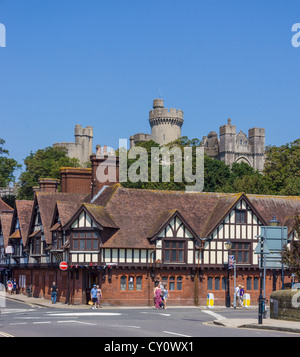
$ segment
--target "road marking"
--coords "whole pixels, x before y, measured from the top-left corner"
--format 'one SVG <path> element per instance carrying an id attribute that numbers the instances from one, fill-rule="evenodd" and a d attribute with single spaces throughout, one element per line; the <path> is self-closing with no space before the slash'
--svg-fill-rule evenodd
<path id="1" fill-rule="evenodd" d="M 72 320 L 66 320 L 64 321 L 57 321 L 57 323 L 73 323 L 82 324 L 96 326 L 96 324 L 84 322 Z"/>
<path id="2" fill-rule="evenodd" d="M 40 321 L 38 322 L 33 322 L 33 324 L 51 324 L 51 321 Z"/>
<path id="3" fill-rule="evenodd" d="M 4 336 L 5 337 L 14 337 L 14 336 L 7 333 L 3 332 L 0 331 L 0 335 Z"/>
<path id="4" fill-rule="evenodd" d="M 167 331 L 163 331 L 163 333 L 171 334 L 174 335 L 184 337 L 193 337 L 191 336 L 186 335 L 173 332 Z"/>
<path id="5" fill-rule="evenodd" d="M 218 320 L 222 320 L 227 319 L 221 315 L 209 310 L 203 310 L 201 311 L 207 314 L 212 316 Z"/>
<path id="6" fill-rule="evenodd" d="M 25 325 L 28 323 L 22 322 L 18 323 L 11 323 L 8 325 Z"/>
<path id="7" fill-rule="evenodd" d="M 57 314 L 50 313 L 49 316 L 119 316 L 123 314 L 119 313 L 115 313 L 97 312 L 85 312 L 81 313 L 55 313 Z"/>

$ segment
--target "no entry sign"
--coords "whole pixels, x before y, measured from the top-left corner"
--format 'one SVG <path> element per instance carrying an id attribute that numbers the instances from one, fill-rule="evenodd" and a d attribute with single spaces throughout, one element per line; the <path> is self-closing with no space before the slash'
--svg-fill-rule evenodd
<path id="1" fill-rule="evenodd" d="M 67 262 L 63 261 L 59 264 L 60 269 L 63 270 L 67 270 L 68 269 L 68 265 Z"/>

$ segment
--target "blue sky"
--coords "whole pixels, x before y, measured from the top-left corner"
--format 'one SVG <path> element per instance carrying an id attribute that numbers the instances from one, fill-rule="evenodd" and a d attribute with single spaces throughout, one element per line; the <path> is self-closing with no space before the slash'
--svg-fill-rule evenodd
<path id="1" fill-rule="evenodd" d="M 200 139 L 213 130 L 217 131 L 230 117 L 238 129 L 247 133 L 250 127 L 266 127 L 266 145 L 280 145 L 299 139 L 300 117 L 300 49 L 292 46 L 292 25 L 300 22 L 300 1 L 267 0 L 261 1 L 217 0 L 58 0 L 0 0 L 0 22 L 6 26 L 6 47 L 0 49 L 0 137 L 6 141 L 5 148 L 21 163 L 30 152 L 51 145 L 56 142 L 73 142 L 75 124 L 92 125 L 94 129 L 93 148 L 98 144 L 117 148 L 119 138 L 127 138 L 137 132 L 151 133 L 147 118 L 153 101 L 161 91 L 166 107 L 183 109 L 185 122 L 182 128 L 182 135 Z"/>

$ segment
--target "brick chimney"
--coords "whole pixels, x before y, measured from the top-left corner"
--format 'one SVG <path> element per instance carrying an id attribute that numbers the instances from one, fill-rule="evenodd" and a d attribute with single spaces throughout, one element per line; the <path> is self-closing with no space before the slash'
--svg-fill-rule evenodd
<path id="1" fill-rule="evenodd" d="M 103 155 L 101 152 L 101 147 L 97 145 L 97 155 L 93 153 L 90 157 L 92 168 L 91 194 L 92 198 L 100 191 L 103 186 L 108 185 L 113 185 L 119 182 L 119 157 L 111 153 L 107 153 L 107 147 L 106 144 L 103 148 Z M 99 175 L 103 173 L 104 177 L 103 179 L 99 180 Z M 101 164 L 104 169 L 97 172 L 98 169 Z M 103 180 L 109 176 L 109 178 L 104 183 Z"/>
<path id="2" fill-rule="evenodd" d="M 51 178 L 42 178 L 38 180 L 40 181 L 39 182 L 40 192 L 46 192 L 53 193 L 58 192 L 58 188 L 59 180 Z"/>

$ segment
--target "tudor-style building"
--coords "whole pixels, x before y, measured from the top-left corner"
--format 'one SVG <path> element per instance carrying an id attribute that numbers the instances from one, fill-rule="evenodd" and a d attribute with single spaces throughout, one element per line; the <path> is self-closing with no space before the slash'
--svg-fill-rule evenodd
<path id="1" fill-rule="evenodd" d="M 129 189 L 123 187 L 119 184 L 98 187 L 98 191 L 91 194 L 86 192 L 86 184 L 83 193 L 58 192 L 53 187 L 53 181 L 48 187 L 44 180 L 40 191 L 36 193 L 33 201 L 27 211 L 29 224 L 27 234 L 18 229 L 25 214 L 20 215 L 17 203 L 14 209 L 9 235 L 3 242 L 5 246 L 18 239 L 19 231 L 28 261 L 17 260 L 17 264 L 11 264 L 12 274 L 19 282 L 33 285 L 34 296 L 50 297 L 50 288 L 53 281 L 57 281 L 59 293 L 58 297 L 60 301 L 68 301 L 74 304 L 88 302 L 91 285 L 97 283 L 102 287 L 104 305 L 139 305 L 144 306 L 153 304 L 153 289 L 155 281 L 162 281 L 167 284 L 170 294 L 169 305 L 205 305 L 207 293 L 214 292 L 216 305 L 224 305 L 228 286 L 228 253 L 224 245 L 229 239 L 232 243 L 231 254 L 235 255 L 237 268 L 237 283 L 242 284 L 250 295 L 252 304 L 256 304 L 259 293 L 259 280 L 258 257 L 254 252 L 257 245 L 261 226 L 267 226 L 275 214 L 281 226 L 288 226 L 289 241 L 297 239 L 293 227 L 293 218 L 300 210 L 300 197 L 248 195 L 241 193 L 190 193 L 175 191 L 164 191 Z M 267 271 L 266 288 L 267 297 L 276 288 L 281 288 L 281 272 Z M 66 272 L 59 269 L 59 263 L 64 260 L 67 261 L 69 268 Z M 230 293 L 233 297 L 233 273 L 230 271 Z M 291 281 L 290 272 L 285 270 L 285 282 Z M 0 219 L 2 226 L 5 220 L 2 213 Z"/>

